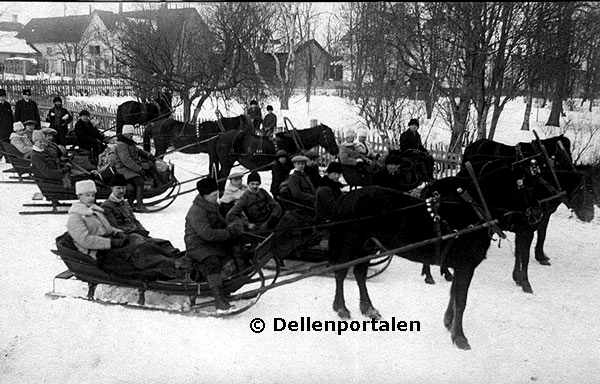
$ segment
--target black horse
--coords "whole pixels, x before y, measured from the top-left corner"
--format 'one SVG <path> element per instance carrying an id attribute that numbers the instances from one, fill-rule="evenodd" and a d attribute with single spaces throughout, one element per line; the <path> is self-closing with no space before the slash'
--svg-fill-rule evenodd
<path id="1" fill-rule="evenodd" d="M 254 170 L 268 170 L 275 159 L 276 150 L 282 149 L 291 154 L 298 153 L 302 147 L 307 150 L 319 145 L 332 155 L 337 155 L 339 151 L 335 136 L 331 128 L 323 124 L 314 127 L 293 131 L 278 133 L 274 142 L 263 136 L 252 135 L 240 130 L 223 132 L 216 140 L 216 153 L 218 157 L 220 186 L 222 191 L 225 181 L 236 161 L 247 169 Z"/>
<path id="2" fill-rule="evenodd" d="M 337 264 L 355 260 L 366 255 L 373 254 L 382 247 L 388 250 L 429 240 L 482 222 L 474 207 L 459 196 L 457 188 L 462 187 L 477 201 L 477 194 L 474 185 L 453 177 L 436 180 L 430 188 L 432 195 L 439 195 L 439 211 L 428 212 L 426 201 L 391 189 L 374 186 L 368 186 L 350 192 L 340 200 L 339 209 L 333 220 L 342 224 L 332 226 L 329 243 L 331 262 Z M 462 322 L 469 286 L 475 269 L 485 257 L 491 241 L 488 231 L 480 229 L 462 233 L 457 237 L 434 243 L 430 243 L 402 252 L 400 256 L 415 262 L 424 262 L 452 267 L 455 273 L 450 292 L 450 299 L 444 318 L 444 324 L 451 333 L 452 340 L 460 349 L 471 349 L 463 331 Z M 513 221 L 527 220 L 523 212 L 533 208 L 534 200 L 530 192 L 531 181 L 527 173 L 501 165 L 490 166 L 479 181 L 492 216 L 499 219 L 502 227 L 510 226 Z M 381 315 L 373 306 L 366 287 L 368 261 L 354 266 L 354 272 L 360 292 L 360 311 L 364 315 L 377 320 Z M 349 268 L 336 270 L 336 290 L 333 308 L 341 318 L 350 318 L 350 313 L 345 304 L 343 285 Z"/>
<path id="3" fill-rule="evenodd" d="M 207 121 L 200 123 L 197 130 L 195 124 L 180 121 L 170 118 L 156 120 L 146 125 L 143 136 L 144 149 L 149 152 L 151 148 L 151 138 L 154 142 L 155 152 L 155 156 L 161 156 L 165 154 L 170 146 L 183 153 L 191 154 L 204 153 L 209 154 L 209 172 L 213 169 L 213 165 L 218 168 L 216 152 L 216 139 L 221 132 L 240 129 L 245 130 L 252 126 L 246 115 L 240 115 L 236 117 L 223 117 L 218 121 Z"/>
<path id="4" fill-rule="evenodd" d="M 169 117 L 172 113 L 172 97 L 170 93 L 164 92 L 159 92 L 159 96 L 150 103 L 144 103 L 136 101 L 127 101 L 118 106 L 116 120 L 116 131 L 117 135 L 121 134 L 123 125 L 128 124 L 136 125 L 135 124 L 145 125 L 152 121 Z"/>

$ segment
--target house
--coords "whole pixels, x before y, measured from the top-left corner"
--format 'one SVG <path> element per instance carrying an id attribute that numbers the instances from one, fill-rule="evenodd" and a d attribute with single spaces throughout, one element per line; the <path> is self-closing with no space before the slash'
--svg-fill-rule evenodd
<path id="1" fill-rule="evenodd" d="M 108 70 L 112 63 L 110 55 L 110 51 L 102 37 L 107 35 L 107 29 L 101 17 L 104 11 L 96 11 L 91 14 L 62 17 L 31 19 L 16 36 L 25 40 L 41 53 L 44 71 L 48 73 L 71 77 L 95 77 Z"/>
<path id="2" fill-rule="evenodd" d="M 19 32 L 0 30 L 0 73 L 5 74 L 5 73 L 18 74 L 35 74 L 38 61 L 41 57 L 38 51 L 28 44 L 22 39 L 16 37 Z"/>

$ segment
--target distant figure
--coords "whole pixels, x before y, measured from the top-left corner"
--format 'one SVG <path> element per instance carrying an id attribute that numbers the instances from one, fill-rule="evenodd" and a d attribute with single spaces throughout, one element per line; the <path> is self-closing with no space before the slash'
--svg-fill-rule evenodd
<path id="1" fill-rule="evenodd" d="M 344 143 L 340 146 L 339 153 L 339 157 L 341 164 L 355 166 L 361 163 L 368 163 L 369 159 L 365 156 L 361 154 L 357 146 L 354 142 L 356 138 L 356 134 L 355 131 L 350 129 L 345 134 Z"/>
<path id="2" fill-rule="evenodd" d="M 74 131 L 77 138 L 77 141 L 80 148 L 90 151 L 94 160 L 93 164 L 97 164 L 99 155 L 106 149 L 105 138 L 103 134 L 94 126 L 90 119 L 90 114 L 86 109 L 79 112 L 79 118 L 75 126 Z"/>
<path id="3" fill-rule="evenodd" d="M 70 186 L 70 180 L 69 173 L 71 169 L 70 164 L 61 164 L 60 158 L 49 153 L 46 149 L 48 142 L 44 134 L 41 130 L 35 130 L 33 134 L 33 146 L 30 161 L 31 159 L 32 169 L 35 177 L 46 180 L 61 181 L 64 186 Z"/>
<path id="4" fill-rule="evenodd" d="M 272 174 L 270 191 L 274 198 L 280 195 L 280 185 L 289 177 L 290 171 L 294 168 L 289 158 L 289 154 L 284 150 L 278 150 L 276 153 L 276 161 L 272 168 Z"/>
<path id="5" fill-rule="evenodd" d="M 292 158 L 292 162 L 294 166 L 294 172 L 288 177 L 288 185 L 291 197 L 292 200 L 309 207 L 314 207 L 316 190 L 311 181 L 304 171 L 308 160 L 306 156 L 299 155 Z"/>
<path id="6" fill-rule="evenodd" d="M 263 122 L 263 127 L 264 135 L 268 137 L 274 136 L 274 132 L 277 126 L 277 117 L 273 112 L 273 108 L 270 104 L 266 107 L 267 113 L 264 117 Z"/>
<path id="7" fill-rule="evenodd" d="M 417 131 L 419 127 L 419 121 L 413 118 L 409 121 L 408 125 L 408 129 L 403 132 L 400 137 L 400 149 L 402 152 L 406 151 L 410 149 L 415 149 L 423 152 L 428 153 L 428 152 L 421 142 L 421 138 L 419 132 Z"/>
<path id="8" fill-rule="evenodd" d="M 6 99 L 7 95 L 6 90 L 0 88 L 0 142 L 10 142 L 10 136 L 13 132 L 13 125 L 14 121 L 12 107 L 10 103 Z M 2 154 L 0 154 L 0 158 L 2 158 Z"/>
<path id="9" fill-rule="evenodd" d="M 24 89 L 22 93 L 23 95 L 22 99 L 16 102 L 15 106 L 14 119 L 15 121 L 19 121 L 23 123 L 28 120 L 32 120 L 36 122 L 36 128 L 40 128 L 40 116 L 38 107 L 36 102 L 30 99 L 32 94 L 30 89 Z"/>
<path id="10" fill-rule="evenodd" d="M 66 147 L 56 144 L 55 139 L 57 132 L 52 128 L 47 127 L 43 127 L 40 131 L 44 134 L 47 141 L 48 142 L 45 151 L 49 153 L 50 156 L 55 157 L 60 159 L 62 165 L 68 161 L 68 160 Z M 41 124 L 44 125 L 44 123 Z"/>
<path id="11" fill-rule="evenodd" d="M 248 107 L 247 112 L 247 114 L 251 117 L 253 124 L 254 131 L 253 134 L 258 134 L 262 121 L 262 114 L 261 109 L 256 100 L 251 100 Z"/>
<path id="12" fill-rule="evenodd" d="M 57 96 L 53 99 L 54 107 L 50 109 L 46 118 L 46 121 L 50 123 L 50 128 L 56 129 L 57 133 L 56 142 L 60 145 L 65 145 L 66 143 L 65 139 L 67 134 L 69 130 L 68 125 L 73 121 L 73 117 L 71 113 L 66 109 L 62 105 L 62 98 Z"/>
<path id="13" fill-rule="evenodd" d="M 367 142 L 367 137 L 368 133 L 366 129 L 360 129 L 357 134 L 358 138 L 358 143 L 356 143 L 356 146 L 360 154 L 370 159 L 374 159 L 376 156 L 375 154 Z"/>
<path id="14" fill-rule="evenodd" d="M 29 140 L 33 142 L 32 137 L 33 131 L 36 130 L 36 121 L 32 120 L 28 120 L 22 123 L 25 127 L 25 133 L 29 139 Z"/>

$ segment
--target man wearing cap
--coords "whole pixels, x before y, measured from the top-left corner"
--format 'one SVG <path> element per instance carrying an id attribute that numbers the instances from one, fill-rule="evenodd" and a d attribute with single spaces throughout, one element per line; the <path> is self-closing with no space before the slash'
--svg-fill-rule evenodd
<path id="1" fill-rule="evenodd" d="M 358 165 L 362 163 L 368 163 L 369 159 L 364 156 L 360 153 L 358 148 L 354 142 L 356 138 L 356 134 L 355 131 L 350 129 L 346 133 L 344 139 L 344 143 L 340 146 L 339 153 L 339 157 L 341 164 L 346 165 Z"/>
<path id="2" fill-rule="evenodd" d="M 55 143 L 55 139 L 57 132 L 53 128 L 49 128 L 49 123 L 45 122 L 41 122 L 42 126 L 41 132 L 44 134 L 47 141 L 47 146 L 45 150 L 51 157 L 60 158 L 61 164 L 68 161 L 66 148 L 63 146 Z"/>
<path id="3" fill-rule="evenodd" d="M 222 278 L 221 273 L 233 254 L 233 246 L 241 234 L 243 229 L 239 222 L 228 225 L 225 219 L 219 213 L 217 201 L 219 194 L 217 181 L 210 177 L 199 180 L 196 185 L 198 192 L 185 218 L 185 233 L 184 240 L 186 247 L 186 254 L 185 258 L 191 261 L 193 268 L 197 271 L 196 280 L 206 279 L 215 299 L 215 306 L 217 310 L 226 310 L 231 308 L 231 304 L 226 299 L 222 291 Z"/>
<path id="4" fill-rule="evenodd" d="M 271 196 L 267 191 L 260 187 L 261 183 L 261 179 L 259 173 L 254 171 L 250 173 L 247 179 L 248 189 L 241 198 L 227 214 L 226 219 L 229 223 L 237 221 L 243 224 L 246 229 L 253 231 L 258 231 L 271 230 L 276 226 L 282 215 L 282 211 L 281 207 Z"/>
<path id="5" fill-rule="evenodd" d="M 294 166 L 294 170 L 289 177 L 288 182 L 288 186 L 292 200 L 304 205 L 311 207 L 314 207 L 316 190 L 309 178 L 304 171 L 308 158 L 302 155 L 299 155 L 292 158 L 292 162 Z"/>
<path id="6" fill-rule="evenodd" d="M 276 197 L 280 195 L 280 186 L 288 177 L 290 172 L 294 167 L 289 159 L 287 151 L 283 150 L 278 150 L 276 153 L 276 161 L 272 168 L 272 175 L 271 182 L 270 191 L 273 197 Z"/>
<path id="7" fill-rule="evenodd" d="M 33 132 L 36 128 L 36 121 L 32 120 L 26 120 L 28 121 L 24 121 L 23 124 L 25 127 L 25 133 L 31 142 L 32 140 L 33 142 L 33 138 L 32 136 Z"/>
<path id="8" fill-rule="evenodd" d="M 124 176 L 128 183 L 133 184 L 135 189 L 135 198 L 137 201 L 136 210 L 140 212 L 149 212 L 143 203 L 143 194 L 145 171 L 143 170 L 140 157 L 151 160 L 155 160 L 151 154 L 137 147 L 137 143 L 133 140 L 134 130 L 133 125 L 127 124 L 123 126 L 122 134 L 118 138 L 114 151 L 114 164 L 116 171 Z M 130 204 L 133 204 L 133 197 L 130 197 Z"/>
<path id="9" fill-rule="evenodd" d="M 68 125 L 74 120 L 70 112 L 62 106 L 62 98 L 57 96 L 53 99 L 54 107 L 50 109 L 46 118 L 46 121 L 50 123 L 50 127 L 57 131 L 57 143 L 61 145 L 65 145 L 66 143 L 65 139 L 68 132 Z"/>
<path id="10" fill-rule="evenodd" d="M 24 158 L 29 158 L 31 155 L 33 144 L 26 134 L 25 126 L 19 121 L 13 122 L 13 132 L 10 136 L 10 143 L 21 153 L 22 153 Z"/>
<path id="11" fill-rule="evenodd" d="M 79 118 L 74 128 L 75 135 L 76 135 L 78 144 L 80 148 L 90 151 L 94 160 L 94 163 L 97 164 L 99 155 L 106 149 L 105 138 L 103 134 L 94 126 L 90 119 L 90 113 L 86 110 L 79 111 Z"/>
<path id="12" fill-rule="evenodd" d="M 318 161 L 319 155 L 315 150 L 310 150 L 303 153 L 308 159 L 307 163 L 304 169 L 304 173 L 308 176 L 312 183 L 315 188 L 320 184 L 321 176 L 319 170 Z"/>
<path id="13" fill-rule="evenodd" d="M 316 192 L 315 204 L 316 212 L 316 219 L 318 223 L 326 220 L 331 220 L 338 204 L 343 195 L 342 189 L 343 185 L 338 181 L 342 174 L 342 167 L 340 163 L 336 162 L 331 162 L 326 169 L 326 174 L 322 177 Z"/>
<path id="14" fill-rule="evenodd" d="M 69 178 L 70 165 L 61 165 L 59 157 L 51 156 L 46 150 L 48 143 L 44 134 L 41 130 L 35 130 L 33 133 L 33 145 L 31 157 L 32 169 L 35 177 L 47 180 L 62 181 L 67 187 L 70 183 L 70 176 Z"/>
<path id="15" fill-rule="evenodd" d="M 275 130 L 277 126 L 277 117 L 273 112 L 273 108 L 271 105 L 267 105 L 266 109 L 268 113 L 264 116 L 263 123 L 263 129 L 265 133 L 265 135 L 269 137 L 273 136 Z"/>
<path id="16" fill-rule="evenodd" d="M 36 128 L 40 126 L 40 116 L 38 107 L 36 102 L 30 98 L 32 93 L 30 89 L 24 89 L 22 99 L 16 102 L 15 106 L 14 119 L 15 121 L 19 121 L 23 123 L 26 121 L 31 120 L 36 121 L 35 126 Z"/>
<path id="17" fill-rule="evenodd" d="M 226 216 L 228 212 L 242 196 L 247 189 L 248 189 L 247 185 L 243 184 L 243 174 L 239 172 L 229 174 L 228 178 L 229 182 L 226 186 L 224 190 L 223 195 L 218 200 L 220 207 L 220 213 L 224 216 Z"/>
<path id="18" fill-rule="evenodd" d="M 7 95 L 5 89 L 0 89 L 0 142 L 10 142 L 10 136 L 13 132 L 13 126 L 14 120 L 13 116 L 12 107 L 10 103 L 6 99 Z M 0 153 L 0 158 L 2 158 L 2 153 Z"/>
<path id="19" fill-rule="evenodd" d="M 127 233 L 136 233 L 146 237 L 150 234 L 135 216 L 133 211 L 125 198 L 127 182 L 122 174 L 117 174 L 110 180 L 111 189 L 111 193 L 108 198 L 101 204 L 106 218 L 112 226 L 120 229 Z"/>

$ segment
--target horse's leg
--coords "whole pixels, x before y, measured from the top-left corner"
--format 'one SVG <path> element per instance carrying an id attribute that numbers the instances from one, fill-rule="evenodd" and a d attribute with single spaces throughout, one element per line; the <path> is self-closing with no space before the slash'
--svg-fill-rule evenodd
<path id="1" fill-rule="evenodd" d="M 430 264 L 424 262 L 422 267 L 421 276 L 425 276 L 425 282 L 428 284 L 435 284 L 435 281 L 432 276 L 430 270 Z"/>
<path id="2" fill-rule="evenodd" d="M 453 279 L 453 275 L 447 267 L 443 266 L 441 266 L 440 269 L 440 274 L 444 277 L 446 281 L 452 281 Z"/>
<path id="3" fill-rule="evenodd" d="M 522 232 L 517 232 L 515 236 L 515 266 L 513 272 L 513 279 L 517 285 L 521 286 L 523 290 L 528 293 L 532 293 L 532 289 L 528 279 L 528 266 L 530 249 L 534 234 L 534 231 L 524 231 Z"/>
<path id="4" fill-rule="evenodd" d="M 359 307 L 362 314 L 372 319 L 378 320 L 382 317 L 377 309 L 374 308 L 371 302 L 366 285 L 366 280 L 368 268 L 369 263 L 362 263 L 354 266 L 353 271 L 359 288 L 360 298 Z"/>
<path id="5" fill-rule="evenodd" d="M 547 230 L 549 223 L 550 215 L 546 214 L 537 230 L 537 239 L 535 249 L 535 258 L 540 264 L 545 265 L 551 265 L 549 261 L 550 260 L 544 252 L 544 243 L 546 238 Z"/>
<path id="6" fill-rule="evenodd" d="M 461 349 L 467 350 L 471 349 L 463 330 L 463 317 L 466 306 L 468 291 L 474 272 L 476 265 L 466 265 L 456 268 L 455 269 L 455 276 L 451 290 L 451 302 L 453 302 L 453 314 L 452 323 L 450 329 L 452 341 Z M 444 321 L 446 323 L 446 317 Z"/>
<path id="7" fill-rule="evenodd" d="M 346 277 L 348 272 L 348 268 L 344 268 L 335 271 L 336 289 L 335 296 L 333 304 L 333 310 L 337 313 L 340 318 L 347 319 L 351 318 L 350 312 L 347 308 L 345 304 L 344 293 L 344 281 Z"/>

